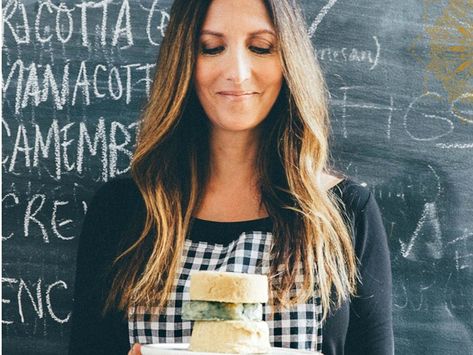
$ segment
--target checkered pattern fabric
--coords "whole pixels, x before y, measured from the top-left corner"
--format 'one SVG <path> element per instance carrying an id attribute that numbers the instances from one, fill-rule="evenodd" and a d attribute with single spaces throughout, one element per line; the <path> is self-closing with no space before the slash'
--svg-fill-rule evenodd
<path id="1" fill-rule="evenodd" d="M 142 344 L 159 343 L 189 343 L 191 334 L 193 322 L 181 320 L 181 311 L 183 302 L 189 300 L 190 274 L 196 270 L 207 270 L 226 271 L 255 274 L 268 274 L 270 265 L 270 251 L 272 243 L 272 236 L 270 232 L 255 232 L 243 233 L 237 239 L 227 245 L 211 244 L 186 240 L 180 268 L 176 276 L 175 285 L 166 309 L 157 314 L 155 309 L 147 309 L 143 307 L 133 307 L 129 309 L 129 336 L 130 344 L 137 342 Z M 270 306 L 263 304 L 263 318 L 269 325 L 271 346 L 321 351 L 322 338 L 320 298 L 314 292 L 314 296 L 305 303 L 274 313 L 274 317 L 270 317 L 271 311 Z M 295 293 L 303 280 L 300 272 L 294 289 Z"/>

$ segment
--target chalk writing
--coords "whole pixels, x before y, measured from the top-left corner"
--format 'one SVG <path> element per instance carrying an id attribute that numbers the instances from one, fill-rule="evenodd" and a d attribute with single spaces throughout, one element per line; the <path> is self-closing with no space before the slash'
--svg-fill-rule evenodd
<path id="1" fill-rule="evenodd" d="M 337 0 L 329 0 L 327 3 L 320 11 L 309 27 L 308 33 L 309 37 L 312 37 L 315 33 L 319 24 L 321 23 L 323 19 L 334 5 L 336 4 Z"/>
<path id="2" fill-rule="evenodd" d="M 426 31 L 429 37 L 430 55 L 430 61 L 427 66 L 428 71 L 429 69 L 442 84 L 447 93 L 449 100 L 453 100 L 471 87 L 471 77 L 473 74 L 473 67 L 471 58 L 473 57 L 473 37 L 471 31 L 471 2 L 452 1 L 450 0 L 446 4 L 440 16 L 432 16 L 432 8 L 426 4 L 424 8 L 426 18 L 429 17 L 435 19 L 435 23 L 431 26 L 427 26 Z M 439 41 L 446 45 L 438 46 Z"/>
<path id="3" fill-rule="evenodd" d="M 429 238 L 429 242 L 426 243 L 427 251 L 430 257 L 438 259 L 443 256 L 442 247 L 442 237 L 438 215 L 435 203 L 426 203 L 422 212 L 422 215 L 408 243 L 406 243 L 400 240 L 401 246 L 401 252 L 402 256 L 408 259 L 417 260 L 417 258 L 413 249 L 422 230 L 427 228 L 429 226 L 428 230 L 425 234 L 424 238 Z"/>
<path id="4" fill-rule="evenodd" d="M 465 123 L 473 123 L 473 112 L 472 108 L 473 104 L 473 93 L 468 92 L 458 96 L 458 97 L 452 100 L 451 107 L 451 113 Z"/>
<path id="5" fill-rule="evenodd" d="M 456 247 L 454 257 L 456 271 L 459 272 L 460 270 L 473 268 L 473 247 L 468 249 L 468 242 L 473 239 L 473 232 L 471 232 L 466 228 L 464 230 L 462 235 L 458 237 L 447 243 L 449 245 Z"/>
<path id="6" fill-rule="evenodd" d="M 52 99 L 56 110 L 63 110 L 66 105 L 71 106 L 82 104 L 87 106 L 91 104 L 91 95 L 97 99 L 105 99 L 120 100 L 124 93 L 126 105 L 132 101 L 132 95 L 138 95 L 141 100 L 140 88 L 149 96 L 150 86 L 152 81 L 151 74 L 155 64 L 147 64 L 133 63 L 117 66 L 110 66 L 99 63 L 92 67 L 88 66 L 86 61 L 81 61 L 78 68 L 67 62 L 62 68 L 62 74 L 58 74 L 58 69 L 53 70 L 51 64 L 39 65 L 32 63 L 26 66 L 20 58 L 11 66 L 3 87 L 3 97 L 7 97 L 10 88 L 15 90 L 14 110 L 17 114 L 30 105 L 37 106 Z M 71 82 L 70 77 L 74 70 L 78 72 Z"/>
<path id="7" fill-rule="evenodd" d="M 153 28 L 158 30 L 163 38 L 166 26 L 169 19 L 169 13 L 164 9 L 158 8 L 158 0 L 154 1 L 150 9 L 140 6 L 132 6 L 128 0 L 122 0 L 118 3 L 109 0 L 82 2 L 68 7 L 65 3 L 55 4 L 50 0 L 41 1 L 35 14 L 28 14 L 23 2 L 16 0 L 8 0 L 3 9 L 3 22 L 17 45 L 28 45 L 35 41 L 41 44 L 46 44 L 56 41 L 61 44 L 67 44 L 74 40 L 74 35 L 79 34 L 82 46 L 87 47 L 92 46 L 89 37 L 90 28 L 97 25 L 100 31 L 98 37 L 100 46 L 104 47 L 108 45 L 115 46 L 120 45 L 120 49 L 124 50 L 134 46 L 133 17 L 138 19 L 145 15 L 147 19 L 146 28 L 149 44 L 157 47 L 158 43 L 152 38 L 153 23 L 160 23 Z M 97 24 L 89 18 L 91 11 L 95 15 L 100 9 L 102 16 Z M 110 6 L 119 8 L 118 14 L 110 20 Z M 138 14 L 132 15 L 133 10 Z M 109 27 L 110 22 L 115 25 Z M 98 16 L 93 16 L 94 21 Z M 142 14 L 143 10 L 147 12 Z"/>
<path id="8" fill-rule="evenodd" d="M 119 169 L 119 155 L 129 161 L 132 156 L 132 150 L 136 135 L 137 121 L 127 125 L 116 121 L 106 123 L 105 118 L 99 118 L 96 125 L 89 125 L 85 122 L 74 122 L 61 125 L 58 120 L 53 120 L 49 127 L 41 126 L 37 124 L 19 124 L 12 132 L 10 127 L 5 141 L 13 147 L 11 155 L 5 154 L 3 164 L 7 172 L 14 173 L 19 169 L 27 168 L 31 172 L 37 171 L 41 175 L 41 161 L 53 159 L 55 166 L 55 171 L 47 174 L 56 180 L 60 180 L 63 173 L 75 172 L 80 175 L 84 170 L 84 158 L 89 157 L 99 157 L 99 165 L 100 177 L 104 182 L 111 178 L 125 173 L 129 170 L 129 166 Z M 9 142 L 8 138 L 14 137 L 14 141 Z M 96 130 L 91 135 L 90 130 Z"/>
<path id="9" fill-rule="evenodd" d="M 350 126 L 355 126 L 357 117 L 364 112 L 375 114 L 378 118 L 376 124 L 384 127 L 384 134 L 387 140 L 402 137 L 391 135 L 396 124 L 402 124 L 403 132 L 411 139 L 416 142 L 435 142 L 432 146 L 444 149 L 472 149 L 472 142 L 437 143 L 436 141 L 442 138 L 454 139 L 455 128 L 459 123 L 454 120 L 454 104 L 450 105 L 438 92 L 428 92 L 412 99 L 406 108 L 399 107 L 394 95 L 388 92 L 384 94 L 378 94 L 376 103 L 362 98 L 364 94 L 373 90 L 370 86 L 342 86 L 337 88 L 343 93 L 341 99 L 337 99 L 333 90 L 331 104 L 340 110 L 334 116 L 334 126 L 339 128 L 339 132 L 345 140 L 349 138 Z M 438 109 L 437 103 L 443 104 L 444 111 Z M 467 94 L 462 96 L 469 97 Z"/>
<path id="10" fill-rule="evenodd" d="M 22 216 L 23 224 L 22 232 L 23 237 L 29 237 L 38 233 L 44 243 L 50 243 L 50 237 L 51 235 L 60 240 L 72 240 L 76 237 L 75 233 L 71 235 L 69 226 L 74 222 L 72 218 L 64 215 L 63 209 L 72 213 L 67 209 L 71 202 L 58 199 L 50 199 L 46 193 L 38 193 L 31 196 L 22 196 L 16 192 L 8 192 L 2 196 L 2 209 L 8 213 L 17 216 Z M 14 221 L 10 221 L 4 226 L 2 240 L 4 242 L 15 237 L 15 232 L 10 232 L 10 228 L 16 229 Z M 85 214 L 87 206 L 85 201 L 82 201 L 82 206 Z"/>
<path id="11" fill-rule="evenodd" d="M 368 88 L 364 88 L 357 86 L 346 86 L 344 87 L 340 87 L 343 93 L 343 102 L 334 101 L 334 105 L 341 105 L 342 109 L 342 132 L 343 138 L 348 138 L 347 120 L 350 116 L 347 109 L 351 108 L 358 109 L 379 110 L 383 111 L 387 111 L 388 115 L 387 120 L 387 127 L 388 129 L 386 134 L 389 138 L 391 135 L 390 131 L 392 116 L 394 110 L 392 97 L 390 97 L 390 102 L 389 106 L 377 105 L 370 103 L 352 103 L 348 98 L 348 92 L 354 91 L 358 91 L 362 89 L 366 90 Z"/>
<path id="12" fill-rule="evenodd" d="M 158 4 L 159 0 L 154 0 L 152 5 L 149 10 L 149 14 L 147 18 L 147 22 L 146 31 L 149 42 L 154 46 L 158 46 L 159 42 L 155 41 L 152 37 L 152 33 L 154 16 L 155 12 L 159 12 L 160 16 L 160 20 L 155 27 L 159 32 L 162 38 L 164 36 L 166 27 L 170 17 L 168 13 L 163 10 L 158 8 Z"/>
<path id="13" fill-rule="evenodd" d="M 58 315 L 54 308 L 52 293 L 56 293 L 62 290 L 68 290 L 68 286 L 66 282 L 62 280 L 56 281 L 48 285 L 43 285 L 43 281 L 40 277 L 35 283 L 37 285 L 31 285 L 29 281 L 21 278 L 2 278 L 2 288 L 5 283 L 10 288 L 16 287 L 16 305 L 20 323 L 25 323 L 27 320 L 24 312 L 25 304 L 28 304 L 32 306 L 34 311 L 34 316 L 38 319 L 43 319 L 47 314 L 54 322 L 61 323 L 65 323 L 69 321 L 71 313 L 69 311 L 65 316 Z M 2 295 L 2 305 L 14 305 L 12 299 L 4 299 Z M 12 324 L 19 321 L 18 320 L 8 319 L 2 319 L 2 324 Z M 55 297 L 64 297 L 64 293 L 60 295 Z M 46 307 L 47 312 L 43 311 Z"/>
<path id="14" fill-rule="evenodd" d="M 370 64 L 369 70 L 373 70 L 378 64 L 380 53 L 381 48 L 378 40 L 376 36 L 372 36 L 376 47 L 376 52 L 374 53 L 370 50 L 361 49 L 357 48 L 347 48 L 345 47 L 338 49 L 330 47 L 320 48 L 316 48 L 316 55 L 319 60 L 324 61 L 334 62 L 341 63 L 366 63 Z"/>
<path id="15" fill-rule="evenodd" d="M 432 141 L 449 134 L 453 131 L 454 127 L 453 122 L 449 118 L 441 116 L 435 113 L 426 113 L 422 112 L 424 108 L 430 107 L 432 106 L 422 102 L 424 98 L 429 99 L 433 99 L 437 100 L 442 101 L 442 97 L 440 94 L 432 92 L 428 92 L 415 99 L 410 103 L 408 108 L 405 113 L 403 122 L 404 128 L 406 132 L 413 140 L 420 141 Z M 409 125 L 410 120 L 409 119 L 411 110 L 416 110 L 416 113 L 420 111 L 420 114 L 414 116 L 417 122 L 421 118 L 425 118 L 429 121 L 428 125 L 431 127 L 433 123 L 441 123 L 441 129 L 437 134 L 426 136 L 422 136 L 416 133 L 413 133 Z M 442 123 L 445 122 L 446 124 Z"/>
<path id="16" fill-rule="evenodd" d="M 443 143 L 436 143 L 436 147 L 444 149 L 472 149 L 473 147 L 473 143 L 449 143 L 451 144 Z"/>

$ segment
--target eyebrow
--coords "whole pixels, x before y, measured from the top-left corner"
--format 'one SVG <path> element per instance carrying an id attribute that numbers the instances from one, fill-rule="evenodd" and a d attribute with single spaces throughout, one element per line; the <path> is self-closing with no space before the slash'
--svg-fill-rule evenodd
<path id="1" fill-rule="evenodd" d="M 265 33 L 270 34 L 276 37 L 276 35 L 274 31 L 266 29 L 263 29 L 255 31 L 249 33 L 250 37 L 253 37 L 260 34 L 264 34 Z M 218 37 L 222 37 L 226 36 L 222 33 L 214 31 L 208 30 L 202 30 L 200 34 L 201 35 L 210 34 L 208 35 L 213 35 Z"/>

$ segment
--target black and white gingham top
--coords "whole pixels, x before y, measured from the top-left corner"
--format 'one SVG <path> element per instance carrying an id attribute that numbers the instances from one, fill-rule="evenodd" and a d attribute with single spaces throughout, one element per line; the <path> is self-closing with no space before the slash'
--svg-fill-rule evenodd
<path id="1" fill-rule="evenodd" d="M 267 270 L 267 259 L 271 226 L 258 221 L 250 225 L 236 225 L 229 228 L 226 224 L 214 224 L 211 229 L 204 220 L 194 224 L 183 257 L 183 267 L 178 279 L 176 291 L 167 313 L 157 320 L 150 314 L 140 315 L 137 309 L 128 320 L 128 314 L 115 308 L 103 315 L 104 301 L 109 292 L 113 274 L 110 269 L 116 256 L 135 241 L 142 230 L 146 214 L 144 203 L 139 191 L 131 178 L 112 180 L 103 185 L 96 193 L 89 205 L 80 236 L 74 290 L 74 305 L 71 320 L 69 355 L 100 355 L 109 354 L 126 355 L 130 348 L 130 340 L 159 342 L 166 341 L 186 341 L 190 333 L 189 324 L 180 320 L 179 309 L 186 292 L 186 280 L 189 270 L 203 268 L 254 272 Z M 387 239 L 379 209 L 372 192 L 348 178 L 332 189 L 345 203 L 347 214 L 353 222 L 353 239 L 360 272 L 357 295 L 329 314 L 322 327 L 323 335 L 322 352 L 326 355 L 366 355 L 393 354 L 392 305 L 392 290 L 390 260 Z M 273 346 L 319 348 L 321 329 L 318 322 L 320 309 L 316 296 L 312 303 L 305 304 L 287 313 L 282 313 L 270 323 Z"/>
<path id="2" fill-rule="evenodd" d="M 246 222 L 227 222 L 221 223 L 194 219 L 195 233 L 191 232 L 191 237 L 186 240 L 180 268 L 176 276 L 175 288 L 166 309 L 159 315 L 151 310 L 146 311 L 145 307 L 136 307 L 129 310 L 128 320 L 130 345 L 136 342 L 143 344 L 152 343 L 188 343 L 191 335 L 193 322 L 181 320 L 181 309 L 183 301 L 189 300 L 189 275 L 195 270 L 209 270 L 228 271 L 255 274 L 268 274 L 270 266 L 270 251 L 272 240 L 272 233 L 264 230 L 268 219 L 263 219 Z M 269 305 L 263 304 L 263 319 L 268 323 L 270 332 L 270 341 L 272 346 L 320 351 L 322 343 L 321 322 L 321 309 L 319 297 L 314 292 L 314 297 L 310 298 L 307 302 L 279 312 L 275 312 L 274 317 L 270 316 L 271 311 Z M 220 244 L 212 242 L 212 236 L 217 236 L 222 227 L 227 234 L 220 236 L 220 241 L 232 240 L 228 243 Z M 295 293 L 302 282 L 302 274 L 296 281 Z M 253 226 L 262 228 L 238 233 L 238 229 L 244 230 Z M 209 236 L 205 238 L 205 231 Z"/>

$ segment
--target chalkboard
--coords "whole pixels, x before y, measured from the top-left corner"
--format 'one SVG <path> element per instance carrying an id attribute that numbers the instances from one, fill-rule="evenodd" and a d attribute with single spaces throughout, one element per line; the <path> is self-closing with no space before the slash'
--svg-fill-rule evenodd
<path id="1" fill-rule="evenodd" d="M 306 0 L 300 2 L 304 9 L 310 35 L 327 79 L 331 95 L 333 157 L 338 168 L 366 185 L 375 195 L 382 211 L 391 249 L 394 287 L 393 295 L 396 353 L 401 354 L 472 354 L 473 349 L 473 67 L 472 4 L 470 0 L 412 0 L 390 1 Z M 172 1 L 66 1 L 6 0 L 3 4 L 4 40 L 3 44 L 2 187 L 3 227 L 2 305 L 3 349 L 5 354 L 65 354 L 68 344 L 78 235 L 88 202 L 96 189 L 107 180 L 127 174 L 136 134 L 136 121 L 148 94 L 156 60 Z"/>

